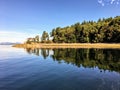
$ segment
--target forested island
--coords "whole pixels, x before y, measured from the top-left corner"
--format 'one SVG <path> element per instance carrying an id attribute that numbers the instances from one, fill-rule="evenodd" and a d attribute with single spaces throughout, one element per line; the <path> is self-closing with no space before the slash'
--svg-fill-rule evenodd
<path id="1" fill-rule="evenodd" d="M 24 45 L 26 44 L 33 45 L 37 44 L 37 45 L 42 43 L 46 44 L 47 43 L 55 43 L 53 44 L 57 43 L 58 45 L 62 43 L 62 44 L 64 43 L 67 45 L 73 43 L 71 44 L 76 43 L 77 44 L 84 43 L 110 43 L 108 44 L 115 43 L 120 43 L 120 16 L 117 16 L 113 18 L 112 17 L 100 19 L 97 21 L 84 21 L 81 23 L 77 23 L 73 25 L 64 27 L 63 28 L 59 27 L 53 29 L 50 33 L 50 35 L 48 32 L 44 31 L 40 39 L 39 35 L 38 35 L 34 38 L 28 38 Z M 17 45 L 15 46 L 19 46 L 21 45 Z M 65 43 L 69 43 L 67 44 Z"/>

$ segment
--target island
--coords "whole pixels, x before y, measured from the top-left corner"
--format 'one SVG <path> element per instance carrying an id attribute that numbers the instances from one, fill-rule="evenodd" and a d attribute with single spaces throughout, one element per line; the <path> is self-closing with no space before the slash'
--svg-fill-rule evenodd
<path id="1" fill-rule="evenodd" d="M 12 45 L 14 46 L 12 47 L 27 48 L 120 48 L 120 16 L 115 16 L 117 17 L 112 17 L 100 19 L 97 20 L 99 21 L 84 21 L 81 23 L 79 23 L 79 22 L 70 26 L 62 27 L 63 28 L 59 27 L 55 28 L 48 34 L 48 32 L 44 31 L 40 39 L 39 35 L 38 35 L 33 38 L 33 37 L 28 38 L 25 43 L 21 44 Z"/>

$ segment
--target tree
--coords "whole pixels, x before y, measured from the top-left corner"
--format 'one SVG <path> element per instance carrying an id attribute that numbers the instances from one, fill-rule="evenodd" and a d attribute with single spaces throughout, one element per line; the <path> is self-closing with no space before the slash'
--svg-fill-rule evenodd
<path id="1" fill-rule="evenodd" d="M 35 42 L 39 43 L 39 36 L 38 34 L 35 38 Z"/>
<path id="2" fill-rule="evenodd" d="M 49 40 L 49 36 L 47 32 L 45 31 L 44 31 L 41 38 L 41 41 L 44 42 L 48 40 Z"/>
<path id="3" fill-rule="evenodd" d="M 28 44 L 34 43 L 35 42 L 35 38 L 28 38 L 26 42 Z"/>

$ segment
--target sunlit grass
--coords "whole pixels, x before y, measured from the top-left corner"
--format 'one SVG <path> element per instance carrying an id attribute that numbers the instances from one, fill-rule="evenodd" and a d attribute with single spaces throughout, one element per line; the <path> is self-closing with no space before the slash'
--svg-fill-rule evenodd
<path id="1" fill-rule="evenodd" d="M 116 44 L 112 43 L 113 44 L 103 43 L 93 43 L 95 44 L 89 43 L 35 43 L 31 44 L 18 44 L 13 46 L 13 47 L 26 48 L 120 48 L 120 44 Z"/>

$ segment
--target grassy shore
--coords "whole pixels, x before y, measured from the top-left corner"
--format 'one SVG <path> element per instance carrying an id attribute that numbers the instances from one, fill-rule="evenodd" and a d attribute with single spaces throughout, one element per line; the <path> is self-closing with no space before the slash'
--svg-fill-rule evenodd
<path id="1" fill-rule="evenodd" d="M 25 48 L 113 48 L 120 49 L 120 44 L 114 44 L 116 43 L 111 44 L 105 43 L 91 43 L 93 44 L 89 43 L 47 43 L 49 44 L 43 43 L 35 43 L 31 44 L 17 44 L 12 47 Z"/>

